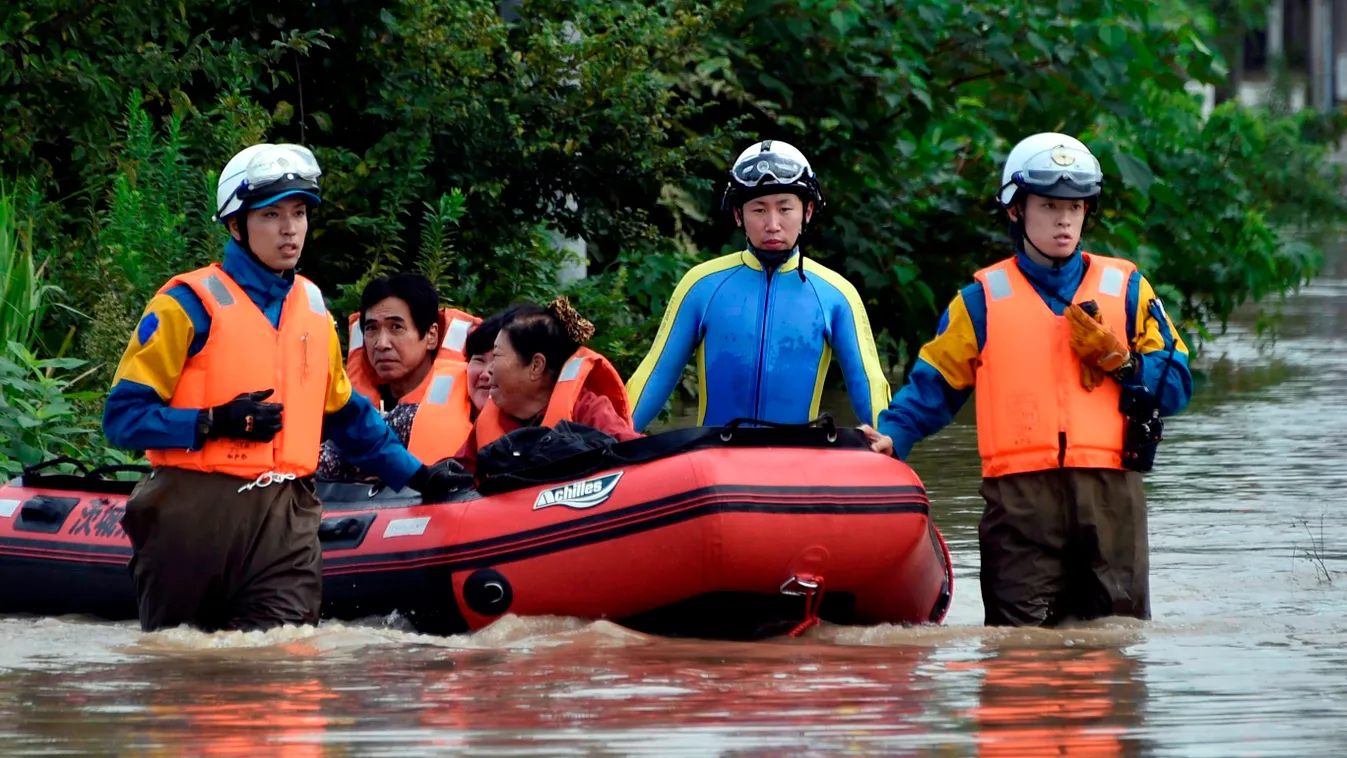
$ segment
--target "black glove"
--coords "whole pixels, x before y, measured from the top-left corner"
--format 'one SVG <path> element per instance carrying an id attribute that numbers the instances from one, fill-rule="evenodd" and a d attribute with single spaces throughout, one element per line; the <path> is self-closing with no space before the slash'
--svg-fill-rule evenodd
<path id="1" fill-rule="evenodd" d="M 409 480 L 408 486 L 421 493 L 423 503 L 443 502 L 449 495 L 460 490 L 471 489 L 474 483 L 473 475 L 466 470 L 456 459 L 448 458 L 428 466 L 423 464 Z"/>
<path id="2" fill-rule="evenodd" d="M 206 436 L 211 439 L 226 438 L 270 442 L 282 428 L 282 404 L 261 402 L 275 393 L 273 388 L 261 391 L 241 394 L 233 400 L 210 410 L 210 428 Z"/>

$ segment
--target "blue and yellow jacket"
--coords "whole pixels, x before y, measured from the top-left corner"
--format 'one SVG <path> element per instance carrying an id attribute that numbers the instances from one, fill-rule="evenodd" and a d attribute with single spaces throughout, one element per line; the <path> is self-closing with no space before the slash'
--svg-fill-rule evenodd
<path id="1" fill-rule="evenodd" d="M 872 424 L 889 395 L 866 311 L 855 288 L 844 277 L 812 260 L 805 259 L 805 279 L 800 280 L 798 253 L 792 255 L 773 272 L 766 269 L 755 255 L 745 250 L 702 263 L 685 274 L 673 294 L 649 354 L 627 383 L 635 428 L 642 431 L 663 409 L 695 349 L 699 382 L 699 425 L 717 426 L 740 417 L 783 423 L 803 423 L 816 418 L 824 380 L 834 353 L 839 361 L 855 413 L 862 422 Z"/>
<path id="2" fill-rule="evenodd" d="M 983 286 L 976 281 L 961 290 L 941 317 L 935 337 L 924 345 L 906 382 L 879 417 L 878 431 L 893 438 L 896 457 L 905 460 L 915 443 L 945 428 L 973 393 L 978 362 L 986 340 L 986 300 Z M 1188 364 L 1189 352 L 1149 282 L 1139 273 L 1133 273 L 1127 284 L 1125 306 L 1128 317 L 1125 331 L 1141 366 L 1125 389 L 1145 387 L 1156 396 L 1162 417 L 1174 415 L 1186 408 L 1192 394 L 1192 377 Z M 1064 312 L 1084 277 L 1085 267 L 1079 249 L 1064 265 L 1055 268 L 1035 263 L 1023 251 L 1016 254 L 1017 265 L 1046 304 L 1059 316 Z"/>
<path id="3" fill-rule="evenodd" d="M 171 408 L 169 404 L 187 359 L 202 350 L 210 336 L 211 320 L 197 295 L 186 285 L 181 284 L 151 298 L 119 364 L 103 415 L 104 434 L 113 446 L 128 449 L 192 449 L 196 438 L 197 409 Z M 322 436 L 335 442 L 345 460 L 377 475 L 392 487 L 403 488 L 422 464 L 407 451 L 366 398 L 353 392 L 346 373 L 334 322 L 330 339 L 332 372 L 327 391 Z M 284 302 L 294 281 L 293 274 L 277 277 L 231 240 L 226 245 L 222 267 L 276 327 Z"/>

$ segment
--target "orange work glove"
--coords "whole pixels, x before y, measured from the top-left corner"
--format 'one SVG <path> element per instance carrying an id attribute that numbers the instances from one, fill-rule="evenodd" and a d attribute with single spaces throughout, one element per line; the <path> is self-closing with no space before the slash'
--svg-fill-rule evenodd
<path id="1" fill-rule="evenodd" d="M 1090 316 L 1077 304 L 1073 304 L 1065 311 L 1072 330 L 1070 344 L 1082 361 L 1081 381 L 1086 390 L 1092 390 L 1103 382 L 1104 375 L 1115 371 L 1125 363 L 1130 355 L 1130 349 L 1103 321 L 1102 316 Z"/>
<path id="2" fill-rule="evenodd" d="M 1089 392 L 1102 385 L 1107 375 L 1104 371 L 1096 366 L 1083 362 L 1081 364 L 1080 378 L 1082 386 Z"/>

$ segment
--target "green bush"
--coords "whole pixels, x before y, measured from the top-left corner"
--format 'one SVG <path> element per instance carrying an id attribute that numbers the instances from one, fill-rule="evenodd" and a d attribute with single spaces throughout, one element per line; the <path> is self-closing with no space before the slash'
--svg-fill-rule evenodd
<path id="1" fill-rule="evenodd" d="M 817 256 L 857 283 L 889 361 L 914 361 L 915 347 L 929 337 L 945 304 L 976 270 L 1010 253 L 1002 214 L 994 199 L 1004 158 L 1017 141 L 1037 131 L 1062 131 L 1078 135 L 1099 154 L 1107 172 L 1103 217 L 1086 244 L 1137 261 L 1170 301 L 1172 315 L 1197 336 L 1207 336 L 1242 303 L 1288 291 L 1315 272 L 1317 234 L 1338 229 L 1347 215 L 1339 172 L 1323 160 L 1343 132 L 1340 116 L 1286 115 L 1226 103 L 1205 123 L 1187 82 L 1222 82 L 1226 72 L 1206 43 L 1220 27 L 1206 3 L 1139 0 L 815 0 L 749 0 L 742 14 L 710 37 L 706 59 L 679 81 L 711 116 L 749 115 L 743 127 L 753 134 L 787 140 L 807 151 L 819 172 L 829 205 L 819 224 Z M 698 225 L 695 236 L 702 247 L 719 248 L 726 238 L 721 230 Z M 688 186 L 706 210 L 714 194 Z"/>
<path id="2" fill-rule="evenodd" d="M 1193 336 L 1209 339 L 1242 303 L 1272 304 L 1317 272 L 1323 239 L 1346 219 L 1340 174 L 1323 159 L 1343 133 L 1343 117 L 1223 105 L 1204 121 L 1186 83 L 1226 81 L 1215 43 L 1226 49 L 1233 23 L 1248 26 L 1260 4 L 1132 0 L 538 0 L 520 4 L 481 0 L 283 0 L 263 6 L 238 2 L 98 3 L 35 0 L 0 21 L 0 94 L 8 105 L 0 140 L 0 175 L 23 179 L 18 206 L 27 245 L 46 256 L 56 307 L 39 316 L 34 354 L 61 357 L 73 328 L 91 385 L 104 389 L 143 304 L 169 275 L 218 256 L 224 232 L 210 219 L 217 171 L 235 151 L 262 139 L 312 145 L 324 169 L 324 204 L 315 212 L 301 270 L 328 292 L 334 313 L 349 314 L 371 275 L 418 268 L 455 304 L 482 314 L 513 301 L 568 294 L 599 326 L 596 344 L 628 375 L 646 351 L 674 283 L 693 263 L 742 245 L 741 234 L 715 209 L 729 159 L 759 137 L 791 141 L 811 156 L 829 202 L 809 242 L 810 254 L 847 275 L 862 293 L 887 363 L 910 363 L 947 301 L 976 269 L 1008 254 L 1002 216 L 993 199 L 1005 154 L 1018 139 L 1043 129 L 1077 133 L 1099 153 L 1109 174 L 1103 213 L 1088 240 L 1095 249 L 1137 260 Z M 563 284 L 558 238 L 584 238 L 589 278 Z"/>
<path id="3" fill-rule="evenodd" d="M 199 267 L 216 256 L 225 236 L 218 225 L 212 225 L 208 172 L 187 159 L 188 141 L 184 133 L 185 116 L 173 113 L 161 130 L 156 129 L 138 90 L 132 90 L 127 98 L 118 147 L 110 154 L 114 166 L 108 178 L 106 209 L 96 207 L 90 226 L 89 254 L 78 257 L 79 265 L 63 271 L 72 291 L 93 316 L 82 332 L 81 352 L 93 362 L 94 381 L 107 387 L 144 303 L 173 274 Z"/>
<path id="4" fill-rule="evenodd" d="M 0 470 L 9 477 L 20 473 L 23 467 L 61 456 L 69 456 L 100 466 L 99 455 L 103 449 L 101 430 L 92 418 L 79 414 L 76 403 L 100 394 L 96 391 L 77 392 L 74 388 L 88 374 L 72 376 L 70 372 L 85 365 L 84 361 L 68 358 L 39 359 L 18 341 L 9 341 L 4 355 L 0 357 Z"/>
<path id="5" fill-rule="evenodd" d="M 0 188 L 0 339 L 4 339 L 4 350 L 0 354 L 0 473 L 12 477 L 24 467 L 58 456 L 75 456 L 97 464 L 106 459 L 100 431 L 86 405 L 102 394 L 97 391 L 77 391 L 77 385 L 88 387 L 89 371 L 76 375 L 72 372 L 85 366 L 86 361 L 70 358 L 39 358 L 35 351 L 40 350 L 40 323 L 61 290 L 45 281 L 45 264 L 35 264 L 31 219 L 20 219 L 16 196 Z M 60 355 L 70 345 L 69 335 L 56 354 Z"/>
<path id="6" fill-rule="evenodd" d="M 1147 129 L 1128 129 L 1126 122 L 1115 116 L 1097 126 L 1093 142 L 1118 180 L 1102 223 L 1102 250 L 1131 258 L 1143 266 L 1171 306 L 1177 306 L 1201 339 L 1212 339 L 1214 329 L 1223 329 L 1233 310 L 1247 303 L 1266 303 L 1297 289 L 1319 271 L 1325 237 L 1336 232 L 1347 211 L 1341 166 L 1331 163 L 1332 137 L 1307 139 L 1308 130 L 1337 134 L 1342 126 L 1310 111 L 1276 117 L 1227 101 L 1203 121 L 1197 101 L 1185 95 L 1146 85 L 1139 106 L 1147 115 Z"/>

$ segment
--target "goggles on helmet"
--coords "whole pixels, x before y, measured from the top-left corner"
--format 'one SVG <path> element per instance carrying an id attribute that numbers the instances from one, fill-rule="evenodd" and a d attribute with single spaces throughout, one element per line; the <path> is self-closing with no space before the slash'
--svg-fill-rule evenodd
<path id="1" fill-rule="evenodd" d="M 765 152 L 753 156 L 735 165 L 731 173 L 737 182 L 746 187 L 756 187 L 770 179 L 773 184 L 793 184 L 806 175 L 807 165 L 787 156 L 772 152 Z"/>
<path id="2" fill-rule="evenodd" d="M 278 145 L 259 153 L 249 162 L 239 185 L 234 194 L 239 200 L 244 201 L 290 189 L 317 189 L 317 180 L 322 173 L 315 158 L 309 149 L 296 145 Z"/>
<path id="3" fill-rule="evenodd" d="M 1031 156 L 1026 160 L 1023 167 L 1012 175 L 1011 183 L 1032 193 L 1050 197 L 1081 198 L 1092 197 L 1099 194 L 1103 178 L 1102 171 L 1096 158 L 1089 151 L 1060 146 Z"/>

